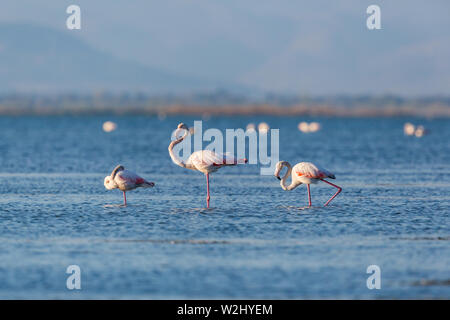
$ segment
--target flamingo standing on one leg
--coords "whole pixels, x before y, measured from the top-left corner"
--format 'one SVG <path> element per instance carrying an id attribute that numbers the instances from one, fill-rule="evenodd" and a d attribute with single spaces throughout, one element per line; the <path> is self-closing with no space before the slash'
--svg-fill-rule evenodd
<path id="1" fill-rule="evenodd" d="M 110 176 L 106 176 L 104 180 L 104 185 L 106 189 L 110 190 L 118 188 L 123 192 L 124 206 L 128 205 L 127 204 L 126 197 L 126 191 L 132 190 L 140 187 L 147 188 L 154 187 L 155 183 L 147 181 L 135 173 L 125 169 L 122 165 L 118 165 L 112 172 Z"/>
<path id="2" fill-rule="evenodd" d="M 319 181 L 322 181 L 338 189 L 336 193 L 326 202 L 324 206 L 327 206 L 342 190 L 342 188 L 323 179 L 328 178 L 335 179 L 335 175 L 329 171 L 325 169 L 319 167 L 309 162 L 301 162 L 297 164 L 292 168 L 289 162 L 285 161 L 281 161 L 276 164 L 275 176 L 280 180 L 281 180 L 280 184 L 284 191 L 289 191 L 294 189 L 298 186 L 302 184 L 306 184 L 308 193 L 308 197 L 309 207 L 311 207 L 311 203 L 310 184 L 315 184 Z M 288 169 L 285 175 L 281 179 L 279 175 L 285 165 Z M 286 186 L 286 181 L 289 175 L 291 175 L 291 184 L 288 186 Z"/>
<path id="3" fill-rule="evenodd" d="M 224 166 L 236 165 L 240 163 L 247 163 L 247 159 L 241 159 L 237 160 L 233 157 L 216 153 L 210 150 L 202 150 L 192 153 L 186 162 L 182 161 L 173 151 L 174 147 L 185 139 L 189 132 L 189 128 L 184 124 L 180 122 L 178 129 L 186 131 L 183 136 L 171 142 L 168 148 L 170 156 L 173 162 L 181 167 L 202 172 L 206 175 L 207 191 L 207 208 L 209 208 L 210 202 L 209 174 L 216 171 Z"/>

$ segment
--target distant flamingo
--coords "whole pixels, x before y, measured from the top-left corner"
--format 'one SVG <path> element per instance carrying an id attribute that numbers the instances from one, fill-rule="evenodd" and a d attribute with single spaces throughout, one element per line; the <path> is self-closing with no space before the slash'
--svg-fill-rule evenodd
<path id="1" fill-rule="evenodd" d="M 149 182 L 139 176 L 133 172 L 125 169 L 122 165 L 118 165 L 112 172 L 110 176 L 106 176 L 104 180 L 104 184 L 105 188 L 109 190 L 116 189 L 120 189 L 123 193 L 124 202 L 124 206 L 128 205 L 127 204 L 126 197 L 126 191 L 132 190 L 140 187 L 147 188 L 154 187 L 155 184 L 153 182 Z"/>
<path id="2" fill-rule="evenodd" d="M 342 188 L 329 182 L 323 179 L 328 178 L 335 179 L 335 175 L 329 171 L 325 169 L 321 168 L 317 166 L 312 163 L 306 162 L 301 162 L 297 164 L 292 168 L 289 162 L 285 161 L 281 161 L 276 164 L 275 176 L 280 180 L 281 180 L 280 184 L 284 191 L 289 191 L 294 189 L 298 186 L 302 184 L 306 184 L 308 193 L 309 208 L 311 207 L 311 203 L 310 184 L 315 184 L 319 181 L 322 181 L 338 189 L 336 193 L 326 202 L 324 206 L 327 206 L 342 190 Z M 279 175 L 285 165 L 288 169 L 285 175 L 281 179 Z M 291 180 L 291 184 L 288 186 L 286 186 L 286 181 L 288 177 L 292 172 Z"/>
<path id="3" fill-rule="evenodd" d="M 189 132 L 189 128 L 184 124 L 180 123 L 177 128 L 185 131 L 183 136 L 171 142 L 168 148 L 170 156 L 173 162 L 181 167 L 202 172 L 206 175 L 207 191 L 207 208 L 209 208 L 210 202 L 209 174 L 216 171 L 222 167 L 225 166 L 235 165 L 239 163 L 247 163 L 247 159 L 243 159 L 237 160 L 233 157 L 216 153 L 210 150 L 202 150 L 192 153 L 186 162 L 183 162 L 173 151 L 174 146 L 182 142 L 186 137 Z"/>

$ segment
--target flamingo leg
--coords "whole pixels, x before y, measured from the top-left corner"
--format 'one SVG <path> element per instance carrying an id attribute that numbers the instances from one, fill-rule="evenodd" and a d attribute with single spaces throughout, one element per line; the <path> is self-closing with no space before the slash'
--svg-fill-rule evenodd
<path id="1" fill-rule="evenodd" d="M 209 181 L 209 173 L 206 174 L 207 190 L 207 199 L 206 197 L 207 203 L 207 208 L 209 208 L 210 200 L 210 196 Z"/>
<path id="2" fill-rule="evenodd" d="M 125 191 L 123 191 L 124 206 L 127 206 L 126 195 Z"/>
<path id="3" fill-rule="evenodd" d="M 322 181 L 338 189 L 336 193 L 326 202 L 324 206 L 327 206 L 342 190 L 342 188 L 338 186 L 323 179 L 319 179 Z"/>
<path id="4" fill-rule="evenodd" d="M 309 206 L 310 208 L 312 204 L 311 201 L 310 186 L 310 184 L 307 184 L 308 198 Z"/>

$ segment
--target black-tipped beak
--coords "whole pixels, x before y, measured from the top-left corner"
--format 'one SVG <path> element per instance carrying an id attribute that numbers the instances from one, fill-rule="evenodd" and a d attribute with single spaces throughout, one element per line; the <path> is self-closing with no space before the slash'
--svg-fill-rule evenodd
<path id="1" fill-rule="evenodd" d="M 282 179 L 278 176 L 276 176 L 278 180 L 280 180 Z"/>

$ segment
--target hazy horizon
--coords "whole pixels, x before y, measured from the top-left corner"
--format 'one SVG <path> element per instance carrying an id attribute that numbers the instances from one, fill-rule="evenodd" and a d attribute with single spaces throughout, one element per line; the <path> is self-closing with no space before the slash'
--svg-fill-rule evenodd
<path id="1" fill-rule="evenodd" d="M 5 29 L 0 40 L 0 81 L 4 91 L 49 92 L 72 88 L 88 91 L 103 90 L 117 92 L 130 90 L 157 93 L 172 93 L 206 91 L 220 88 L 253 92 L 271 92 L 280 94 L 311 95 L 362 94 L 375 95 L 392 94 L 404 96 L 448 95 L 450 91 L 450 41 L 448 35 L 450 24 L 447 15 L 450 3 L 443 1 L 424 3 L 417 1 L 349 1 L 337 3 L 326 1 L 300 3 L 291 1 L 272 2 L 262 1 L 237 2 L 201 1 L 158 3 L 137 0 L 131 4 L 124 1 L 109 2 L 105 1 L 60 1 L 56 4 L 47 0 L 37 3 L 27 0 L 19 3 L 4 3 L 0 15 L 0 34 Z M 366 25 L 366 7 L 374 3 L 381 7 L 381 30 L 367 30 Z M 81 30 L 67 30 L 65 23 L 68 16 L 65 11 L 71 3 L 81 6 Z M 49 50 L 51 41 L 57 44 Z"/>

